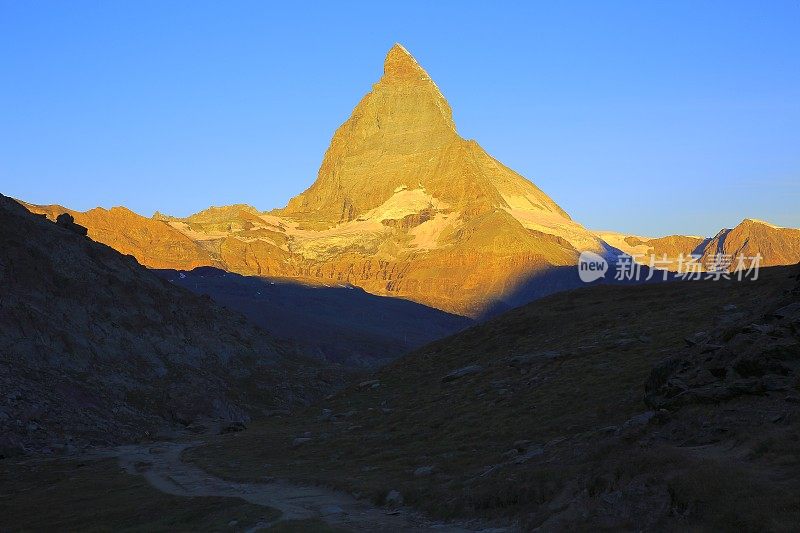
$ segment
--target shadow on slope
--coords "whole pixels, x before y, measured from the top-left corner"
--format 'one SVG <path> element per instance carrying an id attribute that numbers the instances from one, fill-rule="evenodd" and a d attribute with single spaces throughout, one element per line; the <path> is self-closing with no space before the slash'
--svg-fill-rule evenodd
<path id="1" fill-rule="evenodd" d="M 789 530 L 800 515 L 796 502 L 798 471 L 797 383 L 775 383 L 738 398 L 722 408 L 710 402 L 694 415 L 676 411 L 654 412 L 643 400 L 644 386 L 654 366 L 713 328 L 759 320 L 752 302 L 769 301 L 791 287 L 790 268 L 765 269 L 758 281 L 676 282 L 627 287 L 604 285 L 563 292 L 516 309 L 453 336 L 427 345 L 377 372 L 369 387 L 354 386 L 299 415 L 256 426 L 236 440 L 222 438 L 186 455 L 218 475 L 242 480 L 263 475 L 267 463 L 271 474 L 309 482 L 326 483 L 386 503 L 389 492 L 396 491 L 406 503 L 441 517 L 475 516 L 516 522 L 526 530 L 670 530 L 674 529 L 727 530 Z M 783 339 L 797 350 L 797 330 Z M 713 372 L 701 377 L 715 381 Z M 292 445 L 302 435 L 302 445 Z"/>
<path id="2" fill-rule="evenodd" d="M 581 281 L 577 265 L 552 267 L 535 272 L 517 284 L 513 291 L 489 305 L 479 319 L 481 322 L 490 319 L 514 308 L 526 305 L 542 298 L 566 291 L 598 285 L 636 285 L 660 283 L 677 280 L 675 273 L 658 270 L 653 271 L 652 276 L 648 267 L 639 265 L 640 274 L 637 279 L 627 280 L 619 280 L 615 279 L 614 265 L 610 262 L 610 270 L 604 277 L 589 283 Z"/>
<path id="3" fill-rule="evenodd" d="M 207 417 L 242 420 L 304 405 L 331 391 L 330 373 L 310 359 L 297 356 L 292 347 L 271 337 L 240 315 L 162 280 L 132 258 L 85 237 L 85 228 L 74 223 L 69 215 L 60 216 L 57 223 L 32 214 L 10 198 L 0 195 L 0 438 L 0 456 L 40 450 L 69 452 L 87 444 L 109 444 L 143 439 L 166 427 L 189 424 Z"/>
<path id="4" fill-rule="evenodd" d="M 242 313 L 253 322 L 278 338 L 289 340 L 307 355 L 321 358 L 355 368 L 372 368 L 388 362 L 413 349 L 461 330 L 472 324 L 471 319 L 454 315 L 407 300 L 373 295 L 351 285 L 327 286 L 314 286 L 288 280 L 244 276 L 209 267 L 200 267 L 191 271 L 159 270 L 154 272 L 172 283 L 200 294 L 206 294 L 220 304 Z"/>

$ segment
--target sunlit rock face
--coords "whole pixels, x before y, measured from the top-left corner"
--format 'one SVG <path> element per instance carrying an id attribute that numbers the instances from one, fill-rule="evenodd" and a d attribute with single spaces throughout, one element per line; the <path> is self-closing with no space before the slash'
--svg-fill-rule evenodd
<path id="1" fill-rule="evenodd" d="M 746 219 L 732 229 L 723 229 L 710 241 L 703 251 L 703 260 L 710 261 L 718 254 L 735 258 L 741 255 L 751 257 L 758 255 L 762 257 L 761 266 L 770 266 L 794 264 L 800 262 L 800 229 L 779 227 L 766 222 L 754 219 Z"/>
<path id="2" fill-rule="evenodd" d="M 386 56 L 383 75 L 358 104 L 347 121 L 338 128 L 325 155 L 316 182 L 282 209 L 264 213 L 245 205 L 212 208 L 182 220 L 158 214 L 152 219 L 127 217 L 124 224 L 101 232 L 92 217 L 75 215 L 94 238 L 136 256 L 146 266 L 174 269 L 210 263 L 241 274 L 286 277 L 317 283 L 351 283 L 375 294 L 402 297 L 455 313 L 473 316 L 512 297 L 529 278 L 554 267 L 574 265 L 581 250 L 604 251 L 603 241 L 575 222 L 539 188 L 486 153 L 477 142 L 459 137 L 448 102 L 429 75 L 399 43 Z M 153 231 L 154 224 L 165 232 L 156 239 L 129 237 Z M 175 241 L 175 249 L 161 243 L 164 238 Z"/>
<path id="3" fill-rule="evenodd" d="M 369 212 L 386 204 L 405 205 L 418 212 L 426 206 L 413 201 L 423 197 L 439 211 L 447 210 L 468 216 L 479 215 L 498 209 L 513 213 L 515 217 L 533 224 L 536 214 L 544 215 L 542 222 L 569 222 L 569 216 L 534 185 L 489 156 L 476 142 L 463 139 L 457 133 L 450 107 L 437 86 L 409 53 L 401 45 L 395 45 L 386 56 L 383 76 L 356 107 L 351 116 L 336 132 L 322 163 L 317 180 L 307 191 L 290 201 L 286 208 L 275 213 L 300 219 L 318 220 L 328 225 L 364 218 L 371 219 L 380 213 Z"/>
<path id="4" fill-rule="evenodd" d="M 722 229 L 714 237 L 672 235 L 658 238 L 652 238 L 605 231 L 594 233 L 608 243 L 646 266 L 652 257 L 659 259 L 666 258 L 665 268 L 676 272 L 685 264 L 680 258 L 686 258 L 691 255 L 696 256 L 696 262 L 704 269 L 711 265 L 719 265 L 728 264 L 728 270 L 740 269 L 740 257 L 747 268 L 752 264 L 752 258 L 759 257 L 758 265 L 765 267 L 796 264 L 800 261 L 800 229 L 780 227 L 760 220 L 747 218 L 731 229 Z"/>
<path id="5" fill-rule="evenodd" d="M 54 221 L 62 213 L 72 214 L 76 223 L 87 228 L 89 237 L 93 240 L 105 244 L 126 255 L 133 255 L 141 264 L 152 267 L 189 269 L 201 266 L 220 266 L 219 262 L 198 242 L 155 217 L 152 219 L 143 217 L 124 207 L 114 207 L 110 209 L 95 208 L 85 212 L 74 211 L 58 205 L 41 206 L 23 203 L 26 208 L 34 213 L 41 214 Z"/>

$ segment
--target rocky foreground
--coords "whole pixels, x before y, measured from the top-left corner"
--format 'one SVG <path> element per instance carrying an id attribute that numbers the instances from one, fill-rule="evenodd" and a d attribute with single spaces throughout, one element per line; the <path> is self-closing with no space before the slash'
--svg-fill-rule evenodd
<path id="1" fill-rule="evenodd" d="M 157 277 L 132 258 L 85 237 L 86 229 L 75 223 L 69 215 L 59 217 L 58 224 L 34 215 L 13 200 L 0 196 L 0 437 L 0 455 L 9 456 L 29 452 L 74 452 L 88 444 L 108 444 L 153 437 L 158 430 L 177 425 L 185 426 L 207 418 L 240 421 L 305 404 L 329 391 L 330 383 L 317 364 L 303 358 L 238 315 Z"/>

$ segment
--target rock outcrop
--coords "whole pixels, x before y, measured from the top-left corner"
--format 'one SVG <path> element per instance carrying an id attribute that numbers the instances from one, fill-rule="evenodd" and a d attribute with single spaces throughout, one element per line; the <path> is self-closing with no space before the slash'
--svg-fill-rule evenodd
<path id="1" fill-rule="evenodd" d="M 745 395 L 762 396 L 768 393 L 783 393 L 799 402 L 800 378 L 800 274 L 797 286 L 787 294 L 765 304 L 753 314 L 743 317 L 739 323 L 722 328 L 712 334 L 703 334 L 690 342 L 686 352 L 665 360 L 654 368 L 646 385 L 645 401 L 652 409 L 675 409 L 685 405 L 708 403 L 717 404 Z"/>
<path id="2" fill-rule="evenodd" d="M 56 224 L 82 236 L 86 236 L 88 232 L 87 228 L 78 224 L 74 223 L 74 218 L 68 213 L 63 213 L 56 217 Z"/>

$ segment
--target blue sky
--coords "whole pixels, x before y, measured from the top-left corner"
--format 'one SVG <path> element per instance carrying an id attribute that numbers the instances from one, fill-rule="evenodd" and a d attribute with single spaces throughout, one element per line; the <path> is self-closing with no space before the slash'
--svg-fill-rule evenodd
<path id="1" fill-rule="evenodd" d="M 148 216 L 155 210 L 182 216 L 214 204 L 249 203 L 263 210 L 279 207 L 312 183 L 332 133 L 381 74 L 383 57 L 394 42 L 402 42 L 433 77 L 451 104 L 460 134 L 477 140 L 494 156 L 533 181 L 585 226 L 650 235 L 675 233 L 712 234 L 749 216 L 800 228 L 800 1 L 653 1 L 497 3 L 470 2 L 300 3 L 169 1 L 0 1 L 0 192 L 37 203 L 59 203 L 78 209 L 124 205 Z"/>

